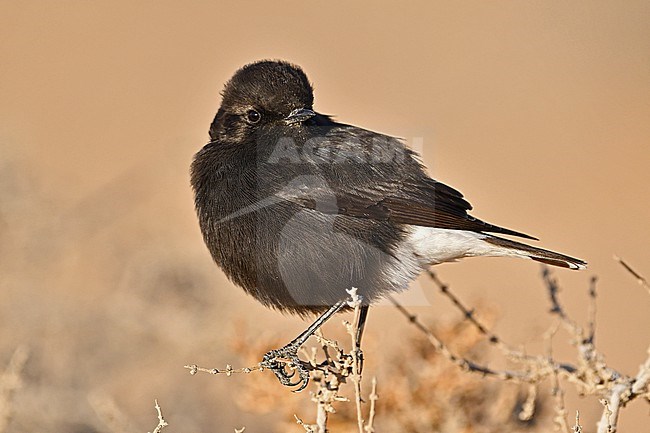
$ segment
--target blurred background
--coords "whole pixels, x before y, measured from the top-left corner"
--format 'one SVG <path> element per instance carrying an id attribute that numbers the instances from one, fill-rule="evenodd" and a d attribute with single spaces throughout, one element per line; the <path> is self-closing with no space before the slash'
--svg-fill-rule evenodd
<path id="1" fill-rule="evenodd" d="M 404 138 L 420 149 L 432 175 L 462 191 L 482 219 L 538 236 L 543 246 L 588 260 L 590 268 L 582 273 L 557 270 L 567 311 L 578 321 L 586 320 L 588 281 L 593 274 L 599 277 L 597 344 L 611 366 L 634 375 L 650 342 L 650 297 L 611 257 L 616 253 L 650 277 L 650 210 L 647 185 L 650 156 L 650 4 L 646 1 L 483 1 L 353 2 L 129 1 L 8 1 L 0 2 L 0 372 L 19 346 L 30 353 L 12 399 L 8 431 L 106 432 L 152 430 L 157 422 L 152 402 L 157 398 L 173 431 L 231 431 L 245 425 L 248 431 L 273 431 L 278 421 L 292 421 L 290 416 L 241 399 L 238 392 L 263 375 L 230 377 L 190 376 L 182 366 L 191 362 L 210 367 L 241 366 L 247 361 L 232 344 L 238 340 L 286 342 L 305 327 L 304 321 L 269 311 L 229 283 L 210 258 L 198 230 L 187 172 L 192 156 L 207 140 L 207 129 L 219 105 L 222 86 L 239 66 L 263 58 L 287 59 L 302 66 L 315 86 L 315 108 L 345 122 Z M 543 353 L 542 335 L 552 323 L 538 265 L 527 261 L 481 258 L 435 268 L 462 298 L 497 312 L 493 327 L 504 339 L 533 353 Z M 402 350 L 414 332 L 391 306 L 372 310 L 366 334 L 366 376 L 378 375 L 379 389 L 391 366 L 376 360 Z M 446 323 L 460 316 L 422 277 L 414 287 L 430 304 L 416 309 L 424 321 Z M 648 406 L 636 401 L 623 411 L 619 431 L 648 432 Z M 580 410 L 583 424 L 592 430 L 603 408 L 593 399 L 582 399 L 568 392 L 568 413 Z M 555 340 L 557 358 L 575 360 L 565 335 Z M 288 408 L 309 398 L 281 390 Z M 342 328 L 337 320 L 328 327 L 333 336 Z M 314 413 L 293 411 L 308 420 Z"/>

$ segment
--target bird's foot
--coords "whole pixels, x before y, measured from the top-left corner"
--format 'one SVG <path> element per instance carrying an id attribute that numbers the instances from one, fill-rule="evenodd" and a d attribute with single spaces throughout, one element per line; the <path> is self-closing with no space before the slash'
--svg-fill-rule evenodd
<path id="1" fill-rule="evenodd" d="M 298 386 L 293 392 L 298 392 L 303 390 L 309 382 L 309 372 L 297 355 L 300 345 L 294 343 L 291 343 L 279 349 L 271 350 L 265 354 L 260 365 L 264 368 L 270 369 L 276 376 L 282 385 L 291 387 Z M 295 382 L 292 382 L 292 378 L 298 373 L 298 377 Z"/>

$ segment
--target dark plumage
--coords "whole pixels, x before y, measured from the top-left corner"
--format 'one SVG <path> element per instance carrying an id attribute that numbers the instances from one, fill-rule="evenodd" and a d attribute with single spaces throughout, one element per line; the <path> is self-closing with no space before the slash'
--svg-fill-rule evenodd
<path id="1" fill-rule="evenodd" d="M 205 241 L 215 261 L 234 282 L 267 306 L 300 314 L 322 311 L 347 296 L 345 290 L 355 286 L 368 304 L 392 291 L 402 290 L 423 269 L 431 264 L 473 255 L 507 255 L 527 257 L 547 263 L 573 268 L 585 267 L 584 261 L 488 235 L 494 233 L 535 239 L 527 235 L 486 223 L 466 214 L 472 208 L 460 192 L 429 177 L 413 152 L 395 138 L 334 121 L 328 116 L 313 112 L 313 92 L 307 77 L 297 66 L 277 61 L 261 61 L 241 68 L 225 86 L 222 104 L 210 128 L 210 141 L 195 157 L 191 170 L 197 212 Z M 421 237 L 426 234 L 423 228 L 436 229 L 422 246 L 413 245 L 415 231 Z"/>

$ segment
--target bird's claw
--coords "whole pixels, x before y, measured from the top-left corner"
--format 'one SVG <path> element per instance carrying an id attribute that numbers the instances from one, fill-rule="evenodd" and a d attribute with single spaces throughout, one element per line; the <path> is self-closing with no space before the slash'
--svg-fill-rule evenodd
<path id="1" fill-rule="evenodd" d="M 260 365 L 271 370 L 276 376 L 282 385 L 292 387 L 299 386 L 292 391 L 297 392 L 302 391 L 307 385 L 309 381 L 309 372 L 304 366 L 297 354 L 299 346 L 290 344 L 282 348 L 269 351 L 264 356 Z M 290 380 L 297 374 L 300 376 L 295 383 Z"/>

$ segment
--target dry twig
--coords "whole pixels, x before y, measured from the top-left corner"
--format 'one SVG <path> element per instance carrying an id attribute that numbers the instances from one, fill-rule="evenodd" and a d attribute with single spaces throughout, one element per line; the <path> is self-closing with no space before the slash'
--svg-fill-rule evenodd
<path id="1" fill-rule="evenodd" d="M 435 333 L 419 320 L 418 316 L 411 313 L 395 299 L 389 296 L 388 299 L 397 307 L 398 311 L 404 315 L 409 321 L 413 325 L 424 334 L 432 346 L 451 362 L 464 370 L 480 374 L 484 376 L 493 376 L 505 380 L 526 381 L 526 375 L 518 372 L 494 370 L 488 367 L 477 364 L 470 360 L 458 356 L 452 353 L 450 349 L 437 337 Z M 479 323 L 474 321 L 471 323 Z"/>
<path id="2" fill-rule="evenodd" d="M 256 371 L 261 371 L 265 370 L 260 366 L 238 368 L 234 369 L 231 364 L 227 364 L 225 369 L 211 368 L 200 367 L 195 364 L 185 365 L 184 368 L 188 369 L 191 375 L 194 375 L 200 372 L 208 373 L 214 375 L 221 374 L 225 374 L 226 376 L 230 376 L 233 374 L 247 374 Z"/>
<path id="3" fill-rule="evenodd" d="M 637 272 L 628 264 L 621 258 L 615 255 L 614 254 L 614 259 L 622 266 L 636 279 L 639 284 L 647 290 L 650 295 L 650 285 L 647 281 L 646 278 Z"/>
<path id="4" fill-rule="evenodd" d="M 559 377 L 563 377 L 576 385 L 582 394 L 598 396 L 604 403 L 605 409 L 598 425 L 598 433 L 612 432 L 616 431 L 620 408 L 633 399 L 641 395 L 648 397 L 650 377 L 650 355 L 635 377 L 626 376 L 606 364 L 604 356 L 597 351 L 595 346 L 596 318 L 596 278 L 592 278 L 589 289 L 589 299 L 587 332 L 574 321 L 570 317 L 561 304 L 559 298 L 560 287 L 557 281 L 550 273 L 547 267 L 543 267 L 542 277 L 547 287 L 551 304 L 551 313 L 557 316 L 560 322 L 573 338 L 573 344 L 578 350 L 578 365 L 559 363 L 553 359 L 551 351 L 547 357 L 533 357 L 512 349 L 476 319 L 474 311 L 469 309 L 450 291 L 449 286 L 441 282 L 435 273 L 430 270 L 429 275 L 440 290 L 463 314 L 470 323 L 495 346 L 501 349 L 505 356 L 523 366 L 522 371 L 496 371 L 453 354 L 441 340 L 414 315 L 410 313 L 394 299 L 389 298 L 417 329 L 424 333 L 432 345 L 449 360 L 463 369 L 504 380 L 512 380 L 529 383 L 535 385 L 550 377 L 553 381 L 553 392 L 556 398 L 556 423 L 563 431 L 568 431 L 565 416 L 563 393 L 559 384 Z M 619 260 L 643 285 L 647 286 L 645 278 L 640 275 L 619 259 Z"/>
<path id="5" fill-rule="evenodd" d="M 378 399 L 377 388 L 377 382 L 376 377 L 373 377 L 372 382 L 372 390 L 369 396 L 370 404 L 370 409 L 369 414 L 368 421 L 364 429 L 368 433 L 375 433 L 374 425 L 374 421 L 376 413 L 376 403 Z"/>
<path id="6" fill-rule="evenodd" d="M 164 419 L 162 413 L 161 408 L 159 405 L 157 400 L 155 400 L 155 406 L 157 413 L 158 419 L 158 423 L 154 430 L 150 433 L 160 433 L 168 424 Z"/>
<path id="7" fill-rule="evenodd" d="M 312 425 L 307 424 L 300 418 L 296 415 L 294 413 L 294 417 L 296 421 L 296 423 L 304 428 L 305 432 L 310 433 L 317 433 L 314 429 Z"/>
<path id="8" fill-rule="evenodd" d="M 356 287 L 348 291 L 348 293 L 353 300 L 347 304 L 354 309 L 354 326 L 346 322 L 344 323 L 348 332 L 351 337 L 352 353 L 352 373 L 351 377 L 354 385 L 355 395 L 355 403 L 357 415 L 357 422 L 359 433 L 364 433 L 364 422 L 361 405 L 361 374 L 359 362 L 361 354 L 358 351 L 357 330 L 360 325 L 360 319 L 361 297 L 356 292 Z"/>
<path id="9" fill-rule="evenodd" d="M 577 433 L 582 433 L 582 427 L 580 424 L 579 411 L 576 411 L 575 423 L 572 429 L 572 432 Z"/>

